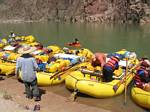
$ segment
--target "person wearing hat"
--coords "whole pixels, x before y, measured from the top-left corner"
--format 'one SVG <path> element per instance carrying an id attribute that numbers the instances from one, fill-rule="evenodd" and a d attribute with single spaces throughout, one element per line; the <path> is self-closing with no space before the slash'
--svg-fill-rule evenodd
<path id="1" fill-rule="evenodd" d="M 137 68 L 135 77 L 134 78 L 135 85 L 140 88 L 146 91 L 149 91 L 150 93 L 150 61 L 148 59 L 144 58 L 141 60 L 141 63 L 139 67 Z"/>
<path id="2" fill-rule="evenodd" d="M 112 76 L 115 74 L 113 72 L 119 68 L 119 63 L 120 59 L 119 55 L 114 55 L 116 56 L 111 56 L 110 58 L 106 63 L 105 65 L 104 63 L 103 70 L 103 81 L 105 82 L 109 82 L 113 80 Z"/>
<path id="3" fill-rule="evenodd" d="M 38 66 L 35 59 L 30 53 L 36 50 L 36 48 L 35 47 L 31 47 L 27 45 L 28 46 L 24 46 L 18 50 L 18 53 L 22 54 L 21 57 L 18 58 L 16 64 L 16 69 L 15 73 L 16 73 L 18 79 L 19 71 L 21 71 L 22 75 L 21 73 L 22 77 L 21 75 L 24 84 L 25 86 L 26 97 L 30 99 L 33 99 L 31 98 L 35 97 L 35 101 L 39 101 L 41 100 L 39 90 L 37 85 L 36 70 L 38 70 Z"/>

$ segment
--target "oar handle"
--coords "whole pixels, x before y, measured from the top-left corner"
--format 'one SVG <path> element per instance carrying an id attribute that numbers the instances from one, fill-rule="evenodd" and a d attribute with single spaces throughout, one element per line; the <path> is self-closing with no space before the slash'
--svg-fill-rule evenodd
<path id="1" fill-rule="evenodd" d="M 126 95 L 127 97 L 127 77 L 126 77 L 128 73 L 128 58 L 126 58 L 126 67 L 125 78 L 124 82 L 126 83 L 124 83 L 125 89 L 125 103 L 124 101 L 125 105 L 127 101 Z"/>
<path id="2" fill-rule="evenodd" d="M 71 68 L 72 67 L 66 67 L 66 68 L 57 72 L 53 75 L 49 78 L 51 79 L 55 77 L 61 73 Z"/>
<path id="3" fill-rule="evenodd" d="M 66 67 L 62 70 L 57 72 L 49 78 L 51 79 L 54 78 L 58 76 L 62 76 L 60 75 L 65 74 L 63 73 L 70 69 L 76 65 L 80 63 L 79 61 L 78 63 L 71 65 L 68 67 Z M 78 68 L 78 67 L 77 66 L 77 68 Z"/>

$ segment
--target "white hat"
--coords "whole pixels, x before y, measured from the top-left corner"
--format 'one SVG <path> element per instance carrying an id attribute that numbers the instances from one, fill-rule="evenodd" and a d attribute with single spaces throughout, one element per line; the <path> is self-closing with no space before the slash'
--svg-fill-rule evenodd
<path id="1" fill-rule="evenodd" d="M 18 51 L 19 54 L 25 54 L 30 53 L 36 50 L 36 48 L 35 47 L 31 47 L 28 45 L 21 47 Z"/>

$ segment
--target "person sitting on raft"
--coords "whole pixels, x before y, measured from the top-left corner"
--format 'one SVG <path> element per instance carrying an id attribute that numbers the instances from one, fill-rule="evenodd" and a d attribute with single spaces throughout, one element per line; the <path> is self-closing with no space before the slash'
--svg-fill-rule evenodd
<path id="1" fill-rule="evenodd" d="M 15 38 L 16 36 L 14 32 L 12 31 L 11 30 L 9 37 L 11 38 Z"/>
<path id="2" fill-rule="evenodd" d="M 75 46 L 80 47 L 81 46 L 79 41 L 76 37 L 74 41 L 74 42 L 67 43 L 67 45 L 71 46 Z"/>
<path id="3" fill-rule="evenodd" d="M 103 67 L 106 63 L 106 54 L 97 52 L 97 53 L 94 54 L 92 58 L 92 63 L 91 61 L 92 65 L 92 66 L 96 67 L 97 66 L 101 66 L 103 69 Z"/>
<path id="4" fill-rule="evenodd" d="M 119 68 L 119 62 L 121 57 L 117 54 L 115 55 L 110 57 L 110 58 L 107 62 L 103 67 L 103 81 L 105 82 L 109 82 L 113 80 L 113 78 L 112 78 L 114 74 L 113 72 Z"/>
<path id="5" fill-rule="evenodd" d="M 150 61 L 146 58 L 144 59 L 142 59 L 141 62 L 140 67 L 137 68 L 135 78 L 134 76 L 135 81 L 135 85 L 140 88 L 146 91 L 149 91 L 150 93 Z"/>
<path id="6" fill-rule="evenodd" d="M 10 43 L 15 41 L 16 34 L 15 36 L 15 34 L 12 30 L 10 33 L 8 42 Z"/>
<path id="7" fill-rule="evenodd" d="M 76 44 L 80 44 L 79 40 L 76 38 L 75 37 L 75 42 L 72 43 Z"/>

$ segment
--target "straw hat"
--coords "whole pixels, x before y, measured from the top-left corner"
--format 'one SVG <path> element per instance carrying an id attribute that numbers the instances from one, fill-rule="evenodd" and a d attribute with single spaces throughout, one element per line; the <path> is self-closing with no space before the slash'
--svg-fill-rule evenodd
<path id="1" fill-rule="evenodd" d="M 22 47 L 18 50 L 19 55 L 20 54 L 25 54 L 30 53 L 36 50 L 36 48 L 35 47 L 31 47 L 27 45 Z"/>

